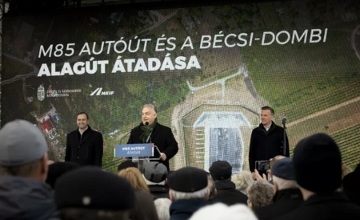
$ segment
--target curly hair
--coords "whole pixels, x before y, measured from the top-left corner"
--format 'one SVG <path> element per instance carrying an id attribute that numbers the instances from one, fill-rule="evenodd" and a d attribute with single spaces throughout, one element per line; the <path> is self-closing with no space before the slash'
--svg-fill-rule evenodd
<path id="1" fill-rule="evenodd" d="M 261 207 L 266 206 L 272 203 L 272 199 L 274 195 L 273 186 L 266 181 L 262 180 L 258 180 L 253 183 L 247 190 L 247 194 L 249 202 L 251 202 L 253 207 L 251 208 Z"/>
<path id="2" fill-rule="evenodd" d="M 234 184 L 235 182 L 236 189 L 240 191 L 245 192 L 248 187 L 253 184 L 254 180 L 253 181 L 252 175 L 250 171 L 242 171 L 238 174 L 236 174 L 231 177 L 231 180 Z"/>

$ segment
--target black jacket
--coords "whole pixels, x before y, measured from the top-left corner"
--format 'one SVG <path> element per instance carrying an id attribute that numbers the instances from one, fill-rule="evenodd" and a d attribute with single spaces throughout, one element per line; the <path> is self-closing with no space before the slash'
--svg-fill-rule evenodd
<path id="1" fill-rule="evenodd" d="M 207 203 L 205 200 L 195 199 L 186 199 L 182 200 L 176 200 L 172 202 L 169 209 L 170 211 L 170 220 L 187 220 L 199 209 L 207 205 Z"/>
<path id="2" fill-rule="evenodd" d="M 249 161 L 250 171 L 253 172 L 255 168 L 255 161 L 262 160 L 268 160 L 278 155 L 283 155 L 283 147 L 284 133 L 284 129 L 273 122 L 267 132 L 264 127 L 261 123 L 257 128 L 253 129 L 250 140 Z M 289 157 L 289 143 L 286 135 L 286 154 L 285 156 Z"/>
<path id="3" fill-rule="evenodd" d="M 350 202 L 342 193 L 338 192 L 334 192 L 326 195 L 318 195 L 316 194 L 308 198 L 300 207 L 293 211 L 287 214 L 282 216 L 279 220 L 343 220 L 360 220 L 360 207 Z"/>
<path id="4" fill-rule="evenodd" d="M 3 220 L 57 220 L 59 219 L 56 206 L 52 195 L 50 186 L 43 182 L 38 181 L 33 179 L 14 176 L 0 176 L 0 219 Z"/>
<path id="5" fill-rule="evenodd" d="M 67 136 L 65 161 L 69 161 L 77 163 L 81 166 L 90 165 L 94 165 L 100 167 L 102 166 L 103 146 L 103 138 L 101 133 L 94 130 L 93 131 L 89 125 L 88 128 L 81 137 L 79 130 L 77 129 L 74 131 L 70 132 Z"/>
<path id="6" fill-rule="evenodd" d="M 223 203 L 230 206 L 230 205 L 239 204 L 247 204 L 247 201 L 248 197 L 240 191 L 236 190 L 235 185 L 231 180 L 221 180 L 219 181 L 215 181 L 215 186 L 217 190 L 217 194 L 215 196 L 209 203 L 213 204 L 216 203 Z"/>
<path id="7" fill-rule="evenodd" d="M 270 220 L 278 218 L 298 208 L 303 202 L 303 198 L 300 190 L 296 188 L 291 188 L 293 189 L 288 189 L 278 190 L 274 196 L 273 199 L 273 204 L 271 204 L 267 206 L 255 208 L 254 211 L 257 216 L 259 220 Z"/>
<path id="8" fill-rule="evenodd" d="M 178 145 L 170 128 L 157 123 L 150 136 L 150 140 L 152 144 L 153 143 L 159 148 L 160 152 L 161 152 L 165 154 L 167 159 L 164 161 L 160 160 L 160 162 L 164 164 L 167 168 L 169 171 L 169 161 L 178 151 Z M 130 136 L 128 141 L 127 144 L 136 144 L 141 143 L 143 142 L 139 139 L 143 131 L 140 126 L 143 124 L 140 124 L 140 125 L 131 130 Z M 154 157 L 152 158 L 159 158 L 160 156 L 155 149 L 154 153 Z"/>

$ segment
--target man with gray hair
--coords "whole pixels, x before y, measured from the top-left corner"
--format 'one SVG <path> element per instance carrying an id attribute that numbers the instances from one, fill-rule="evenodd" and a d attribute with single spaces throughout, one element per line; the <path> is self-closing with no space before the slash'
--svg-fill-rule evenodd
<path id="1" fill-rule="evenodd" d="M 47 152 L 48 148 L 47 143 L 42 132 L 35 125 L 23 120 L 16 120 L 8 123 L 0 130 L 0 219 L 5 220 L 20 220 L 25 219 L 48 220 L 58 219 L 56 207 L 52 196 L 51 189 L 45 182 L 48 170 L 47 162 L 48 158 Z"/>
<path id="2" fill-rule="evenodd" d="M 160 152 L 154 151 L 154 158 L 160 158 L 160 162 L 166 166 L 169 172 L 169 160 L 177 154 L 178 150 L 178 145 L 170 128 L 160 124 L 157 120 L 157 112 L 153 104 L 149 104 L 143 105 L 141 122 L 138 126 L 131 130 L 130 136 L 127 144 L 152 143 L 157 146 Z"/>
<path id="3" fill-rule="evenodd" d="M 272 168 L 272 172 L 273 184 L 275 194 L 273 198 L 273 204 L 266 206 L 253 209 L 259 219 L 259 220 L 266 219 L 268 220 L 275 219 L 299 207 L 303 202 L 301 191 L 299 189 L 295 179 L 295 172 L 293 167 L 292 158 L 283 158 L 275 162 Z"/>
<path id="4" fill-rule="evenodd" d="M 189 219 L 193 213 L 197 211 L 200 208 L 206 205 L 209 197 L 208 182 L 207 173 L 203 170 L 193 167 L 185 167 L 169 174 L 168 178 L 169 192 L 169 196 L 172 203 L 170 207 L 170 220 L 178 220 Z"/>

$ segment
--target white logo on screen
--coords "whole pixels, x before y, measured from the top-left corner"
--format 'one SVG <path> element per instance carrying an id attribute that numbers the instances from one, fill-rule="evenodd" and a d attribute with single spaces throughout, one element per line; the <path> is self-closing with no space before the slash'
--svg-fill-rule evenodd
<path id="1" fill-rule="evenodd" d="M 39 101 L 43 101 L 45 97 L 45 90 L 43 85 L 40 85 L 37 90 L 37 98 Z"/>
<path id="2" fill-rule="evenodd" d="M 103 89 L 104 88 L 100 87 L 98 88 L 92 92 L 91 92 L 90 96 L 106 96 L 113 95 L 114 93 L 114 91 L 103 91 Z"/>

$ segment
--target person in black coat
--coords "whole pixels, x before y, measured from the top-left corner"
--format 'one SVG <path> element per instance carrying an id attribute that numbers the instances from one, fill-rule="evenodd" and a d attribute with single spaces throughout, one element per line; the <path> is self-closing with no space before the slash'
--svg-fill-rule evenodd
<path id="1" fill-rule="evenodd" d="M 151 104 L 147 104 L 143 106 L 142 113 L 142 121 L 140 125 L 131 130 L 130 136 L 127 144 L 149 143 L 153 143 L 159 148 L 160 154 L 154 149 L 154 156 L 151 158 L 160 158 L 160 162 L 164 164 L 169 171 L 169 160 L 177 154 L 178 150 L 178 144 L 170 128 L 162 125 L 157 122 L 157 115 L 155 107 Z"/>
<path id="2" fill-rule="evenodd" d="M 342 181 L 342 163 L 341 154 L 338 146 L 332 138 L 326 134 L 318 133 L 304 139 L 299 142 L 295 148 L 294 152 L 293 161 L 295 171 L 296 179 L 301 191 L 304 201 L 303 205 L 291 212 L 279 218 L 279 220 L 304 220 L 315 220 L 324 219 L 333 220 L 337 219 L 356 220 L 360 220 L 360 207 L 352 203 L 343 193 L 339 191 Z"/>
<path id="3" fill-rule="evenodd" d="M 226 161 L 215 161 L 211 166 L 209 170 L 211 176 L 215 183 L 215 187 L 217 192 L 213 198 L 208 202 L 213 204 L 218 202 L 223 203 L 227 205 L 242 204 L 247 204 L 247 196 L 241 192 L 236 189 L 235 184 L 231 180 L 232 170 L 232 166 Z"/>
<path id="4" fill-rule="evenodd" d="M 283 158 L 275 162 L 272 168 L 272 175 L 274 187 L 275 194 L 273 198 L 273 203 L 267 206 L 259 207 L 255 208 L 254 211 L 257 216 L 259 220 L 269 220 L 276 219 L 294 210 L 299 207 L 303 204 L 303 200 L 301 192 L 296 182 L 295 177 L 295 172 L 293 167 L 292 158 Z"/>
<path id="5" fill-rule="evenodd" d="M 88 124 L 89 119 L 87 113 L 81 111 L 77 116 L 77 121 L 78 129 L 74 130 L 67 135 L 66 144 L 66 150 L 65 161 L 69 161 L 74 162 L 81 166 L 92 165 L 100 167 L 102 166 L 103 146 L 103 138 L 101 133 L 92 129 Z"/>
<path id="6" fill-rule="evenodd" d="M 284 155 L 283 151 L 284 133 L 284 129 L 273 122 L 274 116 L 274 111 L 270 106 L 265 106 L 261 108 L 261 122 L 259 126 L 252 131 L 250 140 L 249 161 L 250 171 L 254 174 L 255 165 L 255 161 L 268 160 L 278 155 L 283 155 L 289 157 L 289 143 L 286 135 L 286 155 Z M 263 173 L 259 170 L 261 176 Z"/>

